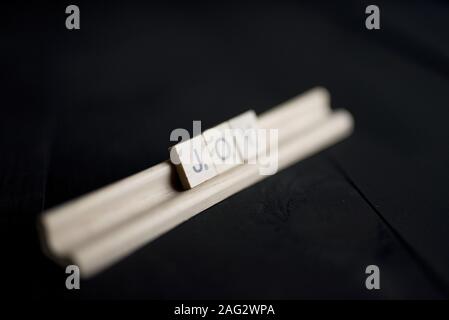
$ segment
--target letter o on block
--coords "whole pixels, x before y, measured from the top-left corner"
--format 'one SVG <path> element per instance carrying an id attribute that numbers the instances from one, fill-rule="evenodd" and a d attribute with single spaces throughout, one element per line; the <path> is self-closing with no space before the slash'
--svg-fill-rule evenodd
<path id="1" fill-rule="evenodd" d="M 228 123 L 226 122 L 215 127 L 205 131 L 203 134 L 210 156 L 215 166 L 217 173 L 222 173 L 234 167 L 242 162 L 237 149 L 233 133 Z"/>

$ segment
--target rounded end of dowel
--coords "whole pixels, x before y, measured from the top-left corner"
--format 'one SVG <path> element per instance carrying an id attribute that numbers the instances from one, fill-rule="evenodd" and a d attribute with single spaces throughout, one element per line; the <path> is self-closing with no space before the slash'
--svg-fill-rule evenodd
<path id="1" fill-rule="evenodd" d="M 41 215 L 37 220 L 36 225 L 37 230 L 41 249 L 44 254 L 50 259 L 58 264 L 62 266 L 66 266 L 71 263 L 68 258 L 58 252 L 57 246 L 55 246 L 48 227 L 48 222 L 45 215 Z"/>
<path id="2" fill-rule="evenodd" d="M 344 109 L 337 109 L 334 113 L 334 115 L 343 128 L 344 128 L 343 133 L 344 136 L 349 136 L 353 133 L 354 129 L 354 119 L 352 115 L 348 110 Z"/>
<path id="3" fill-rule="evenodd" d="M 323 86 L 317 86 L 306 92 L 307 93 L 312 93 L 321 96 L 322 98 L 328 106 L 330 106 L 331 100 L 331 95 L 328 89 Z"/>

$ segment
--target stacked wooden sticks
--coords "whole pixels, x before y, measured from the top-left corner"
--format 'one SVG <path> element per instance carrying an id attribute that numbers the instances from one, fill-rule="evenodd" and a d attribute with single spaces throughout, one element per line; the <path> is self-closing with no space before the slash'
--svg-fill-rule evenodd
<path id="1" fill-rule="evenodd" d="M 140 247 L 202 211 L 266 177 L 260 174 L 257 165 L 241 164 L 189 190 L 180 189 L 175 169 L 169 160 L 92 193 L 43 213 L 39 225 L 42 230 L 44 248 L 49 255 L 58 262 L 65 263 L 69 262 L 79 266 L 83 277 L 89 277 L 128 255 Z M 258 127 L 279 129 L 278 156 L 278 167 L 282 169 L 343 139 L 352 132 L 353 122 L 351 115 L 345 110 L 331 111 L 329 94 L 324 88 L 315 88 L 258 116 Z"/>

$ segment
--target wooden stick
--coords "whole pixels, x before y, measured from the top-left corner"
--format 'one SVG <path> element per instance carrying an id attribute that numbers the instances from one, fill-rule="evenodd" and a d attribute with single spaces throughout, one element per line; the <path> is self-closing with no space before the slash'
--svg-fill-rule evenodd
<path id="1" fill-rule="evenodd" d="M 123 225 L 129 220 L 172 198 L 180 192 L 174 170 L 167 161 L 91 194 L 49 211 L 42 216 L 42 223 L 46 245 L 51 255 L 56 256 L 70 255 L 74 248 L 81 247 L 108 232 Z M 314 125 L 328 116 L 330 112 L 328 92 L 322 88 L 316 88 L 262 114 L 259 118 L 259 126 L 263 128 L 279 128 L 279 140 L 281 141 L 295 132 L 298 134 Z"/>
<path id="2" fill-rule="evenodd" d="M 91 194 L 49 211 L 42 216 L 41 222 L 45 244 L 54 259 L 67 258 L 80 267 L 84 277 L 92 275 L 133 251 L 144 244 L 203 210 L 265 177 L 260 175 L 257 166 L 247 164 L 241 165 L 198 186 L 191 190 L 183 191 L 177 186 L 175 173 L 169 162 L 167 161 Z M 279 163 L 280 169 L 319 150 L 349 134 L 352 128 L 352 119 L 348 113 L 342 111 L 330 116 L 329 95 L 323 88 L 317 88 L 261 115 L 259 119 L 259 126 L 263 128 L 279 128 Z"/>
<path id="3" fill-rule="evenodd" d="M 73 250 L 70 255 L 71 260 L 80 267 L 83 276 L 90 276 L 129 254 L 146 243 L 166 232 L 200 212 L 266 177 L 259 174 L 257 165 L 243 164 L 229 171 L 190 190 L 178 193 L 172 198 L 159 204 L 144 214 L 139 215 L 124 224 L 92 241 L 87 242 Z M 347 111 L 337 111 L 327 119 L 299 137 L 293 137 L 282 143 L 279 147 L 279 166 L 281 170 L 291 164 L 317 152 L 349 135 L 353 127 L 352 116 Z"/>

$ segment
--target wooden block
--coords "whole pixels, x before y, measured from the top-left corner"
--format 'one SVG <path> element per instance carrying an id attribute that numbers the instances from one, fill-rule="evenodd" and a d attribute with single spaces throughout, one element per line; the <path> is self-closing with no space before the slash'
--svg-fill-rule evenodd
<path id="1" fill-rule="evenodd" d="M 257 131 L 258 127 L 257 122 L 257 116 L 253 110 L 250 110 L 242 114 L 229 120 L 229 124 L 231 128 L 235 131 L 236 144 L 240 154 L 241 159 L 245 161 L 245 162 L 251 159 L 254 159 L 257 154 Z"/>
<path id="2" fill-rule="evenodd" d="M 182 142 L 172 147 L 170 152 L 172 161 L 176 166 L 177 171 L 184 188 L 188 189 L 192 188 L 205 181 L 217 175 L 217 173 L 212 160 L 207 149 L 204 139 L 202 135 L 199 135 L 189 140 Z"/>
<path id="3" fill-rule="evenodd" d="M 208 150 L 217 172 L 219 174 L 228 170 L 243 162 L 237 149 L 236 144 L 236 140 L 228 122 L 225 122 L 215 127 L 207 130 L 203 134 Z"/>

